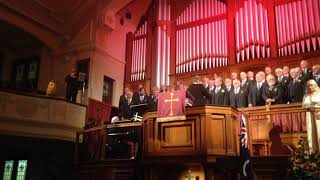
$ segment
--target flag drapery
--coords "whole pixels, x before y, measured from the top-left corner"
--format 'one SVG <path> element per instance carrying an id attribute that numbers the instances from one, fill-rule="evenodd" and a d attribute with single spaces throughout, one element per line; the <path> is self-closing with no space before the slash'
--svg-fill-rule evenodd
<path id="1" fill-rule="evenodd" d="M 241 171 L 241 180 L 249 180 L 253 179 L 252 167 L 251 160 L 251 156 L 250 151 L 248 147 L 248 140 L 247 127 L 245 114 L 242 111 L 240 121 L 240 153 Z"/>

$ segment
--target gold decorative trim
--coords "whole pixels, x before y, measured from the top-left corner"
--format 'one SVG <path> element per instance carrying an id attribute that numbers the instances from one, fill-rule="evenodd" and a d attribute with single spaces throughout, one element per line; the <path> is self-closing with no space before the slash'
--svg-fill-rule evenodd
<path id="1" fill-rule="evenodd" d="M 156 122 L 163 122 L 178 121 L 185 121 L 186 120 L 186 116 L 175 116 L 173 117 L 168 117 L 156 118 Z"/>

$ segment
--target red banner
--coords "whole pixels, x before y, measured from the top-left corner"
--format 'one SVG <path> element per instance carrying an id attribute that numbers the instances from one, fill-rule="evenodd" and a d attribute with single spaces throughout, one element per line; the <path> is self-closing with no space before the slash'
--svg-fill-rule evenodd
<path id="1" fill-rule="evenodd" d="M 185 102 L 186 92 L 184 91 L 169 91 L 167 92 L 159 93 L 158 98 L 158 118 L 172 117 L 183 116 L 185 115 Z"/>

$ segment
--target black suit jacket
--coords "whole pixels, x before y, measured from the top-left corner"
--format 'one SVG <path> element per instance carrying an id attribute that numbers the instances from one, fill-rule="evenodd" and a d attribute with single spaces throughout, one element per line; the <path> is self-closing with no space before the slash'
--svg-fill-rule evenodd
<path id="1" fill-rule="evenodd" d="M 288 102 L 293 103 L 298 102 L 302 102 L 303 97 L 304 93 L 304 82 L 300 79 L 298 79 L 298 81 L 294 83 L 294 81 L 293 80 L 289 82 L 288 87 Z"/>
<path id="2" fill-rule="evenodd" d="M 243 89 L 241 87 L 238 93 L 239 94 L 235 94 L 234 89 L 232 91 L 230 90 L 229 94 L 230 102 L 230 106 L 232 107 L 239 108 L 246 107 L 248 106 L 247 99 L 247 92 Z"/>
<path id="3" fill-rule="evenodd" d="M 313 78 L 316 82 L 318 85 L 319 87 L 320 85 L 320 74 L 318 80 L 317 80 L 316 76 L 313 76 Z"/>
<path id="4" fill-rule="evenodd" d="M 302 76 L 299 78 L 303 81 L 304 85 L 308 80 L 312 79 L 313 75 L 312 73 L 312 69 L 308 68 L 307 67 L 307 72 L 305 73 L 303 72 Z"/>
<path id="5" fill-rule="evenodd" d="M 131 107 L 129 106 L 133 105 L 133 101 L 132 99 L 129 105 L 128 102 L 124 95 L 122 95 L 121 97 L 120 95 L 120 99 L 119 106 L 120 116 L 126 119 L 130 119 L 133 115 L 133 112 Z"/>
<path id="6" fill-rule="evenodd" d="M 288 85 L 290 82 L 291 81 L 289 77 L 284 76 L 281 81 L 277 81 L 277 82 L 281 87 L 283 91 L 283 99 L 282 97 L 283 101 L 282 99 L 283 103 L 289 102 L 288 101 Z"/>
<path id="7" fill-rule="evenodd" d="M 209 99 L 211 99 L 211 96 L 207 90 L 204 86 L 203 84 L 191 84 L 187 90 L 187 94 L 186 92 L 187 98 L 192 99 L 193 105 L 202 105 L 206 104 L 206 98 Z"/>
<path id="8" fill-rule="evenodd" d="M 225 88 L 221 87 L 217 93 L 215 93 L 216 87 L 215 87 L 211 93 L 212 98 L 211 99 L 211 104 L 218 105 L 228 105 L 229 103 L 229 99 L 227 90 Z"/>
<path id="9" fill-rule="evenodd" d="M 262 95 L 263 90 L 266 85 L 266 83 L 262 83 L 261 87 L 258 90 L 257 83 L 255 82 L 250 85 L 250 89 L 248 97 L 248 104 L 252 104 L 252 106 L 260 106 L 265 105 L 265 101 L 263 100 Z"/>
<path id="10" fill-rule="evenodd" d="M 157 111 L 158 100 L 157 97 L 156 97 L 152 95 L 150 97 L 149 95 L 148 102 L 148 110 L 151 111 Z"/>
<path id="11" fill-rule="evenodd" d="M 262 97 L 265 102 L 268 99 L 274 99 L 274 102 L 271 102 L 271 104 L 279 104 L 283 103 L 283 91 L 282 87 L 278 84 L 275 84 L 272 88 L 268 85 L 265 85 L 263 89 Z"/>

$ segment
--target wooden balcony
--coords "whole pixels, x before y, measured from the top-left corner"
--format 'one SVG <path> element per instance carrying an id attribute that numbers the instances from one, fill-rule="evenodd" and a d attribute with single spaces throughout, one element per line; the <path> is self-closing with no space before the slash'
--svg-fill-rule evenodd
<path id="1" fill-rule="evenodd" d="M 44 96 L 28 94 L 19 94 L 14 92 L 0 91 L 0 134 L 10 135 L 54 139 L 69 141 L 76 141 L 76 132 L 84 128 L 87 107 L 83 105 L 73 103 L 60 99 Z"/>

